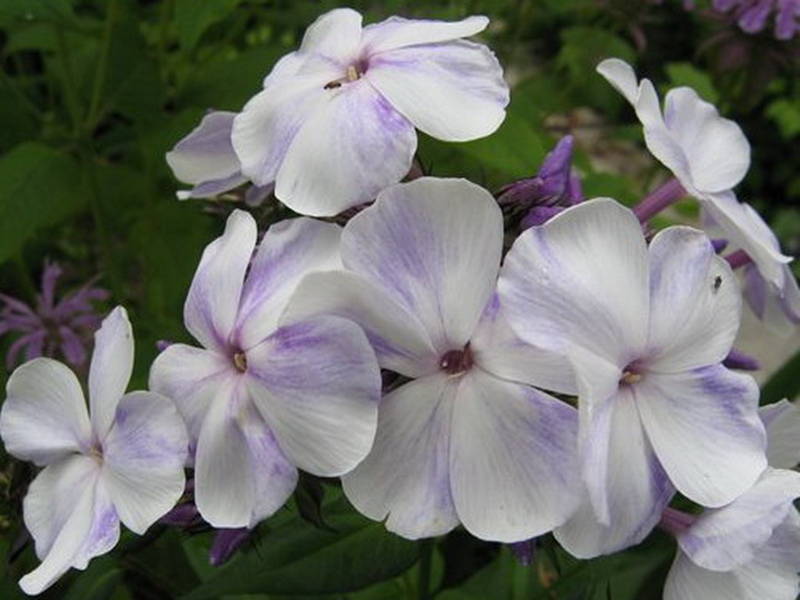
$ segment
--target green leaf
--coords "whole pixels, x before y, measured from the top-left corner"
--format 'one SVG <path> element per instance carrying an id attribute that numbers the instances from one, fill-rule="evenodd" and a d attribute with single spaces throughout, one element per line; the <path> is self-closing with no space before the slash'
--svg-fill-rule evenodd
<path id="1" fill-rule="evenodd" d="M 74 584 L 70 586 L 68 593 L 64 596 L 63 600 L 109 600 L 122 579 L 123 571 L 118 567 L 115 558 L 104 556 L 91 561 L 87 570 L 80 573 Z"/>
<path id="2" fill-rule="evenodd" d="M 318 530 L 296 516 L 268 531 L 257 548 L 239 555 L 219 570 L 215 576 L 186 596 L 184 600 L 197 600 L 217 598 L 223 595 L 253 593 L 284 594 L 322 594 L 355 591 L 377 582 L 389 579 L 408 569 L 418 559 L 418 545 L 387 532 L 383 524 L 371 521 L 356 513 L 343 498 L 325 508 L 329 524 L 339 533 Z"/>
<path id="3" fill-rule="evenodd" d="M 667 63 L 666 70 L 672 84 L 668 87 L 687 86 L 693 88 L 702 98 L 711 103 L 717 103 L 719 99 L 719 95 L 709 75 L 689 63 Z"/>
<path id="4" fill-rule="evenodd" d="M 239 5 L 240 0 L 204 0 L 199 2 L 195 0 L 177 0 L 175 7 L 175 16 L 174 20 L 181 46 L 187 50 L 192 50 L 202 35 L 210 26 L 227 16 Z"/>
<path id="5" fill-rule="evenodd" d="M 43 228 L 55 224 L 78 211 L 85 205 L 85 196 L 79 167 L 76 161 L 69 156 L 39 143 L 32 142 L 18 145 L 0 159 L 0 264 L 17 253 L 31 236 Z"/>
<path id="6" fill-rule="evenodd" d="M 762 405 L 774 403 L 786 398 L 793 399 L 800 393 L 800 362 L 800 352 L 798 352 L 775 373 L 772 376 L 763 387 L 761 391 L 760 402 Z"/>
<path id="7" fill-rule="evenodd" d="M 783 137 L 788 140 L 800 134 L 800 100 L 792 101 L 786 98 L 782 98 L 774 101 L 767 106 L 766 113 L 778 126 Z"/>

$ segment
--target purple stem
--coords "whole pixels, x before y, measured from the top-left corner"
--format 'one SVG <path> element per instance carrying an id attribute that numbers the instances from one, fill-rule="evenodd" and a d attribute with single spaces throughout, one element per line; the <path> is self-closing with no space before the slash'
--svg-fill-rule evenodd
<path id="1" fill-rule="evenodd" d="M 251 530 L 247 528 L 238 528 L 234 529 L 217 529 L 209 554 L 209 561 L 212 566 L 220 566 L 229 560 L 233 555 L 247 540 L 251 534 Z"/>
<path id="2" fill-rule="evenodd" d="M 723 365 L 732 369 L 754 371 L 759 370 L 761 366 L 757 359 L 735 349 L 731 349 L 727 357 L 723 361 Z"/>
<path id="3" fill-rule="evenodd" d="M 752 258 L 743 250 L 740 249 L 730 254 L 725 257 L 732 269 L 736 269 L 740 267 L 744 266 L 752 262 Z"/>
<path id="4" fill-rule="evenodd" d="M 686 192 L 680 183 L 676 178 L 672 178 L 652 192 L 632 209 L 641 223 L 644 223 L 657 214 L 672 204 L 686 195 Z"/>
<path id="5" fill-rule="evenodd" d="M 662 514 L 659 526 L 665 531 L 676 537 L 677 537 L 687 530 L 695 521 L 696 517 L 678 510 L 667 507 Z"/>

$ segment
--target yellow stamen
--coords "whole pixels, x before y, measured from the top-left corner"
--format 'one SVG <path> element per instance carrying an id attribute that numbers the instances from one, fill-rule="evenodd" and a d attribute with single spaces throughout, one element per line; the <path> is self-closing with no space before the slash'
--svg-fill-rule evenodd
<path id="1" fill-rule="evenodd" d="M 642 378 L 641 374 L 625 371 L 622 376 L 621 382 L 627 384 L 633 384 L 638 383 Z"/>
<path id="2" fill-rule="evenodd" d="M 360 76 L 355 66 L 351 65 L 347 67 L 346 75 L 347 79 L 350 82 L 358 80 Z"/>
<path id="3" fill-rule="evenodd" d="M 247 362 L 246 355 L 242 352 L 236 352 L 233 357 L 233 361 L 236 368 L 241 372 L 245 372 L 247 369 Z"/>

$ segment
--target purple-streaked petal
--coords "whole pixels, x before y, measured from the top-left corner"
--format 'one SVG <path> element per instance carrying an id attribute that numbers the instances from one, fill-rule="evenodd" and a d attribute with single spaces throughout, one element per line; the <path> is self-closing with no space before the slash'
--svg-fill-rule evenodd
<path id="1" fill-rule="evenodd" d="M 449 453 L 452 413 L 457 385 L 451 383 L 445 374 L 438 374 L 412 381 L 385 396 L 380 405 L 377 436 L 370 454 L 353 471 L 342 478 L 344 493 L 359 511 L 371 519 L 385 522 L 388 530 L 410 539 L 444 535 L 459 524 L 451 493 L 449 470 Z"/>
<path id="2" fill-rule="evenodd" d="M 226 178 L 206 181 L 197 185 L 190 190 L 180 190 L 176 192 L 176 197 L 180 200 L 186 200 L 190 198 L 211 198 L 217 196 L 233 189 L 241 185 L 247 181 L 247 178 L 238 172 Z"/>
<path id="3" fill-rule="evenodd" d="M 88 386 L 89 390 L 90 414 L 94 434 L 97 440 L 102 442 L 111 427 L 118 402 L 125 392 L 132 372 L 134 357 L 134 341 L 131 325 L 125 309 L 119 305 L 104 320 L 100 328 L 95 334 L 95 343 L 89 371 Z"/>
<path id="4" fill-rule="evenodd" d="M 784 283 L 781 288 L 776 288 L 764 280 L 753 265 L 747 265 L 745 275 L 746 297 L 756 313 L 770 330 L 784 337 L 792 336 L 800 322 L 800 288 L 792 270 L 789 265 L 782 265 Z M 760 311 L 755 310 L 758 306 L 753 299 L 761 297 Z"/>
<path id="5" fill-rule="evenodd" d="M 693 501 L 708 507 L 719 507 L 732 501 L 752 486 L 767 465 L 765 453 L 766 435 L 757 410 L 758 388 L 752 377 L 730 371 L 720 366 L 712 366 L 677 374 L 646 373 L 634 387 L 637 405 L 648 437 L 661 463 L 678 490 Z"/>
<path id="6" fill-rule="evenodd" d="M 454 402 L 450 441 L 450 484 L 457 514 L 466 529 L 480 539 L 510 543 L 541 535 L 564 523 L 578 506 L 580 489 L 578 473 L 577 446 L 578 415 L 574 408 L 531 387 L 501 380 L 474 367 L 460 382 Z"/>
<path id="7" fill-rule="evenodd" d="M 185 480 L 183 468 L 186 461 L 188 449 L 188 439 L 185 425 L 171 401 L 158 393 L 138 391 L 124 395 L 117 406 L 112 427 L 103 444 L 103 478 L 121 521 L 135 533 L 143 534 L 149 526 L 174 507 L 184 490 Z"/>
<path id="8" fill-rule="evenodd" d="M 505 108 L 509 101 L 509 89 L 503 78 L 502 68 L 491 50 L 484 45 L 461 40 L 446 43 L 412 46 L 390 50 L 371 57 L 365 77 L 390 103 L 416 127 L 435 138 L 450 141 L 466 141 L 484 137 L 494 132 L 505 119 Z"/>
<path id="9" fill-rule="evenodd" d="M 72 453 L 83 451 L 91 442 L 91 427 L 81 387 L 73 372 L 61 363 L 47 358 L 37 358 L 16 369 L 9 379 L 7 386 L 7 396 L 0 414 L 0 435 L 8 453 L 22 460 L 29 460 L 40 466 L 50 464 Z"/>
<path id="10" fill-rule="evenodd" d="M 555 530 L 555 536 L 565 549 L 574 556 L 584 559 L 615 552 L 637 544 L 645 538 L 658 522 L 664 509 L 674 494 L 674 489 L 654 453 L 641 425 L 635 402 L 629 390 L 622 389 L 607 408 L 610 412 L 607 429 L 598 431 L 598 434 L 609 436 L 605 451 L 600 444 L 586 449 L 590 452 L 605 452 L 597 460 L 605 463 L 601 470 L 605 473 L 601 485 L 605 486 L 608 510 L 608 519 L 606 525 L 600 522 L 589 498 L 584 499 L 577 511 L 565 524 Z"/>
<path id="11" fill-rule="evenodd" d="M 743 249 L 756 265 L 762 276 L 773 285 L 779 288 L 784 284 L 785 265 L 790 262 L 791 258 L 781 253 L 778 242 L 774 234 L 758 213 L 748 204 L 739 202 L 732 191 L 707 196 L 703 201 L 703 207 L 707 214 L 737 249 Z"/>
<path id="12" fill-rule="evenodd" d="M 401 180 L 409 171 L 416 148 L 417 140 L 413 125 L 365 80 L 342 84 L 338 89 L 325 90 L 331 97 L 314 111 L 296 135 L 288 150 L 277 174 L 275 196 L 294 211 L 314 216 L 332 216 L 348 208 L 371 201 L 382 189 Z"/>
<path id="13" fill-rule="evenodd" d="M 796 467 L 800 461 L 800 408 L 795 404 L 785 399 L 779 402 L 763 406 L 759 410 L 759 415 L 766 428 L 767 436 L 767 457 L 769 465 L 776 468 L 791 469 Z"/>
<path id="14" fill-rule="evenodd" d="M 278 321 L 291 295 L 304 275 L 313 271 L 341 268 L 339 249 L 341 230 L 340 226 L 307 218 L 297 218 L 283 221 L 272 225 L 264 235 L 252 263 L 243 287 L 234 336 L 234 341 L 238 347 L 246 350 L 261 342 L 277 328 Z"/>
<path id="15" fill-rule="evenodd" d="M 244 204 L 249 207 L 258 207 L 270 196 L 274 193 L 275 186 L 274 182 L 263 186 L 250 185 L 245 192 Z"/>
<path id="16" fill-rule="evenodd" d="M 368 56 L 403 47 L 445 42 L 474 35 L 484 30 L 489 25 L 489 19 L 484 16 L 470 16 L 460 21 L 452 22 L 436 20 L 418 19 L 406 19 L 395 15 L 381 22 L 364 27 L 362 38 L 362 49 Z"/>
<path id="17" fill-rule="evenodd" d="M 716 255 L 710 241 L 703 232 L 687 227 L 671 227 L 658 233 L 649 246 L 650 274 L 650 297 L 649 352 L 651 356 L 647 365 L 648 370 L 677 373 L 691 369 L 719 363 L 728 355 L 739 327 L 741 308 L 741 297 L 738 283 L 726 261 Z"/>
<path id="18" fill-rule="evenodd" d="M 473 336 L 470 341 L 470 347 L 473 353 L 475 364 L 484 370 L 499 378 L 571 395 L 577 394 L 577 387 L 571 364 L 566 358 L 556 353 L 528 344 L 515 335 L 503 313 L 499 299 L 495 293 L 487 306 Z"/>
<path id="19" fill-rule="evenodd" d="M 721 116 L 713 105 L 701 99 L 693 89 L 686 87 L 679 87 L 669 91 L 665 97 L 664 117 L 667 128 L 685 154 L 688 162 L 692 184 L 700 192 L 716 193 L 731 189 L 741 181 L 750 166 L 750 146 L 740 127 L 734 122 Z"/>
<path id="20" fill-rule="evenodd" d="M 278 444 L 292 464 L 315 475 L 338 476 L 351 470 L 366 456 L 372 444 L 375 433 L 381 382 L 377 359 L 365 335 L 357 325 L 339 317 L 321 316 L 283 326 L 262 343 L 247 352 L 247 388 L 256 405 L 278 440 Z"/>
<path id="21" fill-rule="evenodd" d="M 415 378 L 435 373 L 439 368 L 440 356 L 434 348 L 425 328 L 415 315 L 397 302 L 391 295 L 362 276 L 349 271 L 336 271 L 324 273 L 313 273 L 304 278 L 287 307 L 284 321 L 290 323 L 318 315 L 333 315 L 354 321 L 362 328 L 376 354 L 380 366 L 411 378 Z"/>
<path id="22" fill-rule="evenodd" d="M 245 385 L 240 381 L 226 384 L 212 402 L 204 423 L 198 444 L 195 468 L 195 495 L 197 507 L 205 520 L 217 528 L 252 527 L 259 521 L 275 512 L 288 498 L 296 485 L 297 471 L 287 460 L 277 443 L 273 434 L 250 400 Z"/>
<path id="23" fill-rule="evenodd" d="M 768 469 L 752 487 L 725 507 L 705 511 L 688 530 L 679 536 L 678 541 L 682 551 L 698 566 L 715 571 L 728 571 L 749 563 L 773 535 L 774 530 L 785 521 L 790 512 L 795 510 L 792 502 L 800 496 L 800 473 L 787 470 Z"/>
<path id="24" fill-rule="evenodd" d="M 326 84 L 345 76 L 346 67 L 327 61 L 321 57 L 306 58 L 296 52 L 282 58 L 264 81 L 264 89 L 249 100 L 234 120 L 231 140 L 241 166 L 241 172 L 256 185 L 265 186 L 275 181 L 280 167 L 296 135 L 307 120 L 330 100 L 331 90 L 325 89 Z M 307 72 L 297 72 L 307 64 Z"/>
<path id="25" fill-rule="evenodd" d="M 347 224 L 342 237 L 342 259 L 347 268 L 360 274 L 382 289 L 422 322 L 436 350 L 441 354 L 453 349 L 461 349 L 470 339 L 482 313 L 495 288 L 502 246 L 502 214 L 492 196 L 482 188 L 461 179 L 439 179 L 424 177 L 408 183 L 393 186 L 383 191 L 374 205 L 360 213 Z"/>
<path id="26" fill-rule="evenodd" d="M 180 344 L 172 344 L 159 354 L 151 366 L 149 381 L 149 388 L 173 400 L 187 426 L 190 440 L 196 443 L 210 402 L 217 394 L 221 386 L 237 374 L 231 359 L 215 352 Z"/>
<path id="27" fill-rule="evenodd" d="M 109 504 L 104 496 L 96 499 L 99 477 L 98 463 L 91 458 L 80 455 L 73 455 L 58 463 L 51 465 L 41 472 L 31 485 L 26 496 L 23 509 L 26 523 L 36 542 L 37 554 L 43 562 L 33 571 L 25 575 L 19 582 L 23 591 L 30 595 L 41 593 L 72 566 L 83 568 L 94 553 L 107 552 L 116 541 L 118 534 L 118 521 L 109 518 L 111 527 L 95 526 L 96 516 L 104 517 L 108 512 Z"/>
<path id="28" fill-rule="evenodd" d="M 185 183 L 196 185 L 218 180 L 224 180 L 238 174 L 240 170 L 239 162 L 231 142 L 231 133 L 236 113 L 225 111 L 212 111 L 204 116 L 199 125 L 175 145 L 173 149 L 166 154 L 166 160 L 176 178 Z"/>
<path id="29" fill-rule="evenodd" d="M 517 239 L 505 259 L 498 286 L 501 303 L 511 326 L 522 339 L 537 346 L 564 353 L 578 346 L 620 368 L 641 354 L 646 342 L 649 305 L 647 286 L 647 251 L 639 222 L 632 212 L 610 199 L 594 199 L 567 209 L 544 225 L 526 230 Z"/>
<path id="30" fill-rule="evenodd" d="M 252 216 L 242 210 L 235 210 L 228 218 L 224 233 L 205 248 L 187 296 L 184 308 L 185 326 L 204 347 L 225 354 L 229 351 L 229 338 L 235 324 L 245 275 L 256 241 L 256 224 Z"/>

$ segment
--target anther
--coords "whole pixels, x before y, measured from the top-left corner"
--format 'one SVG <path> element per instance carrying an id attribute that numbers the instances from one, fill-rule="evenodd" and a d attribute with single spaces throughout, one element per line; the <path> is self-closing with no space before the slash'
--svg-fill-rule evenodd
<path id="1" fill-rule="evenodd" d="M 629 384 L 627 385 L 638 383 L 642 378 L 641 374 L 628 371 L 625 371 L 620 379 L 620 383 L 625 384 Z"/>
<path id="2" fill-rule="evenodd" d="M 238 371 L 243 372 L 247 371 L 247 361 L 246 356 L 244 352 L 238 352 L 234 354 L 233 359 L 234 364 Z"/>

